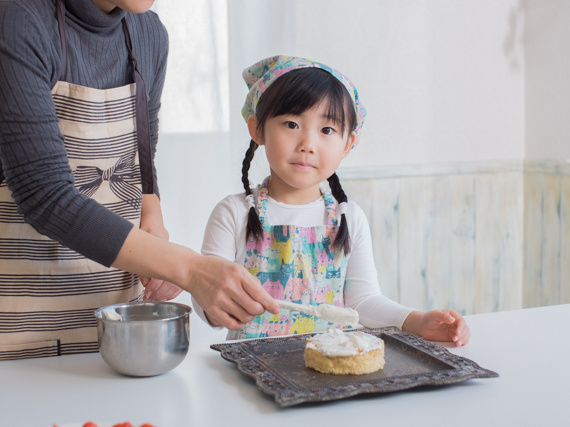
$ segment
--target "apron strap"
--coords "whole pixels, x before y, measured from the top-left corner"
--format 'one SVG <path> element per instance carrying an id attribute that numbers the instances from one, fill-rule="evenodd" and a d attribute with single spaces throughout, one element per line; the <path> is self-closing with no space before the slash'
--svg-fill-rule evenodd
<path id="1" fill-rule="evenodd" d="M 131 65 L 132 76 L 136 86 L 136 117 L 137 137 L 143 194 L 152 194 L 154 189 L 154 180 L 152 166 L 151 146 L 150 125 L 148 105 L 146 90 L 143 78 L 139 71 L 137 60 L 133 54 L 132 43 L 126 20 L 123 18 L 122 23 L 126 42 L 129 53 L 129 58 Z"/>
<path id="2" fill-rule="evenodd" d="M 132 69 L 132 77 L 136 87 L 136 117 L 137 139 L 142 186 L 143 194 L 153 194 L 154 190 L 154 179 L 152 165 L 150 123 L 146 90 L 144 80 L 138 69 L 138 63 L 132 51 L 132 42 L 126 21 L 123 17 L 122 24 Z M 63 0 L 57 0 L 57 16 L 62 52 L 62 57 L 59 81 L 66 81 L 68 64 L 67 46 L 65 34 L 65 6 Z M 4 176 L 1 164 L 0 165 L 0 183 L 4 180 Z"/>
<path id="3" fill-rule="evenodd" d="M 271 224 L 270 223 L 267 217 L 268 201 L 268 185 L 270 177 L 266 177 L 258 187 L 258 195 L 257 199 L 258 213 L 259 218 L 263 226 Z M 337 226 L 339 222 L 340 218 L 337 217 L 335 200 L 329 190 L 321 186 L 320 189 L 325 205 L 327 216 L 327 226 Z"/>
<path id="4" fill-rule="evenodd" d="M 60 74 L 59 81 L 66 81 L 67 77 L 68 60 L 67 49 L 67 45 L 65 33 L 65 8 L 63 0 L 57 0 L 57 17 L 62 53 L 62 57 L 60 65 Z"/>

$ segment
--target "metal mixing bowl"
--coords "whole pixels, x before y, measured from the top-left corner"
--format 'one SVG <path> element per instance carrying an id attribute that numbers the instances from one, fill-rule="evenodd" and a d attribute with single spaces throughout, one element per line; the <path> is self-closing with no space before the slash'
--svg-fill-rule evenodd
<path id="1" fill-rule="evenodd" d="M 106 363 L 120 373 L 131 376 L 143 377 L 159 375 L 168 372 L 180 364 L 187 354 L 189 346 L 189 317 L 192 310 L 189 306 L 183 304 L 170 302 L 135 302 L 106 306 L 95 311 L 98 323 L 99 350 Z"/>

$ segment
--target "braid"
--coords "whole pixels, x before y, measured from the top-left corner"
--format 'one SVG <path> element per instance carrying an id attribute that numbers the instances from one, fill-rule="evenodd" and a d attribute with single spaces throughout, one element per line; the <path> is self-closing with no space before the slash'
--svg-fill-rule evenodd
<path id="1" fill-rule="evenodd" d="M 340 220 L 340 225 L 335 240 L 332 245 L 333 248 L 342 250 L 346 256 L 350 251 L 350 237 L 346 218 L 346 214 L 342 213 Z M 340 180 L 335 172 L 328 180 L 334 198 L 340 203 L 347 202 L 347 197 L 340 183 Z"/>
<path id="2" fill-rule="evenodd" d="M 251 206 L 248 213 L 248 219 L 246 231 L 246 242 L 252 237 L 256 240 L 262 239 L 263 235 L 263 228 L 260 220 L 255 208 Z M 242 165 L 242 183 L 244 187 L 246 196 L 252 195 L 248 175 L 251 163 L 258 145 L 251 139 L 250 145 L 245 155 Z"/>

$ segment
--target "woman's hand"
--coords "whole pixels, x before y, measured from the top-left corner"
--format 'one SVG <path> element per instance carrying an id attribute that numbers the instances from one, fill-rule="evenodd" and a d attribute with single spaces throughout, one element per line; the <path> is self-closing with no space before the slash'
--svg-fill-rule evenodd
<path id="1" fill-rule="evenodd" d="M 136 273 L 142 277 L 150 277 L 175 284 L 192 294 L 214 323 L 230 329 L 239 329 L 247 322 L 267 310 L 274 314 L 279 313 L 279 306 L 261 286 L 258 280 L 242 266 L 218 257 L 201 255 L 190 249 L 168 241 L 153 234 L 160 234 L 155 223 L 144 221 L 142 225 L 150 232 L 136 228 L 132 228 L 112 266 L 122 270 Z"/>
<path id="2" fill-rule="evenodd" d="M 150 277 L 139 276 L 141 282 L 145 288 L 145 292 L 144 294 L 143 301 L 166 301 L 171 300 L 177 297 L 182 291 L 182 289 L 175 285 L 169 282 L 158 279 L 148 278 Z"/>
<path id="3" fill-rule="evenodd" d="M 223 326 L 229 329 L 239 330 L 246 323 L 250 321 L 267 310 L 274 314 L 279 313 L 279 308 L 274 300 L 261 286 L 258 280 L 242 266 L 219 257 L 213 256 L 201 256 L 196 258 L 196 264 L 193 269 L 191 294 L 204 310 L 210 323 L 215 326 Z"/>
<path id="4" fill-rule="evenodd" d="M 444 310 L 433 310 L 428 312 L 414 311 L 410 313 L 404 322 L 402 330 L 413 333 L 431 341 L 444 341 L 453 342 L 458 346 L 462 346 L 467 344 L 471 335 L 468 327 L 464 319 L 460 314 L 453 310 L 446 309 Z"/>
<path id="5" fill-rule="evenodd" d="M 168 241 L 170 235 L 164 226 L 160 202 L 157 196 L 153 194 L 144 194 L 143 199 L 141 213 L 141 223 L 140 228 L 150 234 Z M 176 298 L 183 290 L 172 283 L 166 281 L 143 276 L 138 276 L 145 289 L 143 301 L 167 301 Z"/>

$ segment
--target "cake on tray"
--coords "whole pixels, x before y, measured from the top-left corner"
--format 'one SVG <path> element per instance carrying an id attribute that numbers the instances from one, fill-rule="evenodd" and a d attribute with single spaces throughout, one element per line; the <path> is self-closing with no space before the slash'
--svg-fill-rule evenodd
<path id="1" fill-rule="evenodd" d="M 372 373 L 384 368 L 385 363 L 384 354 L 384 343 L 382 339 L 363 332 L 357 331 L 346 333 L 339 329 L 330 329 L 325 333 L 315 335 L 306 342 L 304 357 L 306 367 L 313 369 L 322 373 L 342 375 L 359 375 Z"/>

